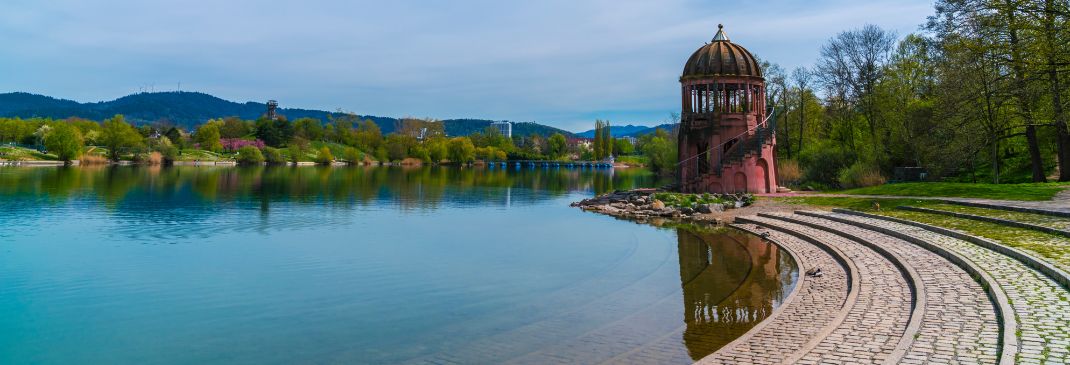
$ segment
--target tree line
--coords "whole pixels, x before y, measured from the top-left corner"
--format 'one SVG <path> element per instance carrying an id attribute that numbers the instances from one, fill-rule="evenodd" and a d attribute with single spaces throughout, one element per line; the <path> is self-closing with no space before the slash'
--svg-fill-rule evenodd
<path id="1" fill-rule="evenodd" d="M 330 116 L 325 122 L 314 118 L 301 118 L 291 121 L 284 117 L 247 120 L 235 117 L 211 119 L 189 130 L 164 123 L 145 124 L 136 127 L 119 114 L 100 122 L 79 118 L 57 120 L 42 118 L 0 118 L 0 143 L 10 143 L 43 148 L 63 160 L 78 159 L 89 150 L 94 155 L 101 153 L 110 161 L 129 160 L 164 164 L 182 159 L 196 159 L 190 155 L 196 151 L 205 151 L 246 163 L 280 163 L 310 161 L 327 164 L 340 160 L 350 163 L 392 162 L 409 163 L 470 163 L 476 161 L 537 160 L 602 160 L 614 152 L 639 155 L 653 137 L 657 143 L 665 143 L 669 137 L 663 133 L 641 140 L 638 147 L 626 140 L 611 138 L 608 122 L 596 121 L 600 136 L 590 144 L 571 141 L 559 132 L 546 136 L 538 134 L 506 137 L 494 125 L 466 136 L 446 136 L 443 122 L 429 119 L 405 118 L 398 122 L 393 133 L 384 134 L 376 123 L 369 119 L 361 120 L 355 115 Z"/>
<path id="2" fill-rule="evenodd" d="M 1067 127 L 1067 73 L 1070 69 L 1070 0 L 937 0 L 934 13 L 918 33 L 902 36 L 873 25 L 841 32 L 823 45 L 816 66 L 788 71 L 775 64 L 765 63 L 770 102 L 777 110 L 778 154 L 785 180 L 817 185 L 850 187 L 880 183 L 895 176 L 896 167 L 923 167 L 931 179 L 976 182 L 1045 182 L 1050 176 L 1059 181 L 1070 181 L 1070 131 Z"/>

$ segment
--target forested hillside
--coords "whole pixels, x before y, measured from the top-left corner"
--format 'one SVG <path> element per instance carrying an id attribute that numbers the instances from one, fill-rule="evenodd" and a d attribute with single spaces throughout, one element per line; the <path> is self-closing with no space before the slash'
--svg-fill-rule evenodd
<path id="1" fill-rule="evenodd" d="M 229 101 L 207 94 L 195 92 L 162 92 L 133 94 L 115 100 L 92 103 L 79 103 L 74 101 L 20 92 L 0 94 L 0 117 L 44 118 L 61 119 L 75 117 L 93 120 L 103 120 L 116 115 L 124 115 L 128 121 L 136 125 L 148 124 L 160 122 L 189 129 L 211 119 L 227 117 L 236 117 L 248 120 L 255 120 L 264 114 L 267 106 L 262 102 L 252 102 L 240 103 Z M 494 121 L 478 119 L 453 119 L 444 121 L 447 135 L 455 136 L 466 135 L 482 131 Z M 303 118 L 314 118 L 325 122 L 330 118 L 344 113 L 294 108 L 279 108 L 278 113 L 291 120 Z M 548 136 L 556 132 L 571 136 L 570 132 L 532 122 L 514 123 L 514 134 L 527 136 L 533 133 Z M 394 132 L 400 122 L 398 118 L 358 115 L 359 120 L 373 120 L 386 133 Z"/>

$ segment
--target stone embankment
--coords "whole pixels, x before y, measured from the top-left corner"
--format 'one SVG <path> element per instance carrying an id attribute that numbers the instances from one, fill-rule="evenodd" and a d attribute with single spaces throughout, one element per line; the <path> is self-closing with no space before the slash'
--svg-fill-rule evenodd
<path id="1" fill-rule="evenodd" d="M 953 230 L 895 218 L 843 210 L 837 212 L 774 209 L 736 217 L 733 227 L 756 234 L 785 249 L 801 267 L 797 286 L 773 314 L 743 336 L 698 361 L 703 364 L 823 364 L 827 363 L 878 364 L 1070 364 L 1070 276 L 1048 257 L 1026 253 L 998 242 Z M 641 221 L 654 218 L 684 222 L 715 221 L 732 215 L 729 210 L 748 212 L 749 197 L 732 195 L 704 196 L 703 202 L 719 201 L 715 204 L 697 204 L 694 198 L 659 194 L 655 189 L 611 193 L 572 204 L 585 210 Z M 669 205 L 655 197 L 672 198 Z"/>
<path id="2" fill-rule="evenodd" d="M 676 219 L 686 221 L 721 222 L 723 217 L 719 214 L 728 210 L 747 207 L 754 198 L 748 194 L 715 194 L 693 195 L 693 202 L 682 206 L 678 203 L 667 203 L 659 199 L 654 195 L 665 192 L 658 189 L 636 189 L 625 191 L 617 191 L 570 204 L 586 211 L 595 212 L 621 218 L 632 219 L 642 222 L 654 218 L 663 218 Z M 677 196 L 688 196 L 677 194 Z"/>

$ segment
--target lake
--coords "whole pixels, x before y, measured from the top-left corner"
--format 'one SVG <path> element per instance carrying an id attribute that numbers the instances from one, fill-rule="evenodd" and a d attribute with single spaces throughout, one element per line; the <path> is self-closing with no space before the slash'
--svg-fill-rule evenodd
<path id="1" fill-rule="evenodd" d="M 735 231 L 657 228 L 581 211 L 567 204 L 608 190 L 658 186 L 661 182 L 642 170 L 487 167 L 0 167 L 0 364 L 379 363 L 690 363 L 725 345 L 770 314 L 790 292 L 799 274 L 790 257 L 773 245 Z"/>

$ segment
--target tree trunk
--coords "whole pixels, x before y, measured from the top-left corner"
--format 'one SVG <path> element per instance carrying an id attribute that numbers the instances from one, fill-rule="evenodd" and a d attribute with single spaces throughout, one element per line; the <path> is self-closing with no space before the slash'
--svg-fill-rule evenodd
<path id="1" fill-rule="evenodd" d="M 1017 5 L 1011 0 L 1005 0 L 1006 5 L 1008 41 L 1011 56 L 1010 65 L 1013 71 L 1014 87 L 1013 93 L 1019 104 L 1019 111 L 1026 125 L 1026 133 L 1033 177 L 1033 182 L 1045 182 L 1044 168 L 1036 135 L 1032 111 L 1032 98 L 1027 94 L 1028 88 L 1023 62 L 1021 49 L 1019 41 L 1016 14 Z"/>
<path id="2" fill-rule="evenodd" d="M 1032 180 L 1035 182 L 1046 182 L 1046 177 L 1044 173 L 1042 161 L 1036 134 L 1036 127 L 1031 124 L 1026 126 L 1026 135 L 1032 168 Z"/>
<path id="3" fill-rule="evenodd" d="M 1062 87 L 1058 69 L 1056 53 L 1060 48 L 1056 33 L 1060 30 L 1055 24 L 1054 7 L 1054 0 L 1045 0 L 1044 34 L 1047 45 L 1048 74 L 1052 89 L 1051 91 L 1053 111 L 1053 120 L 1056 131 L 1057 151 L 1057 157 L 1059 169 L 1058 182 L 1070 181 L 1070 132 L 1067 128 L 1066 118 L 1061 99 Z"/>
<path id="4" fill-rule="evenodd" d="M 805 89 L 800 89 L 800 124 L 798 133 L 799 137 L 798 149 L 799 153 L 802 153 L 803 146 L 803 142 L 805 127 L 805 109 L 806 105 L 805 100 Z"/>

